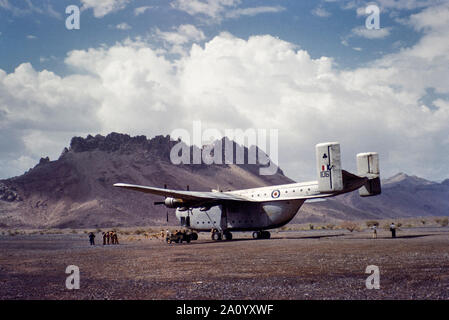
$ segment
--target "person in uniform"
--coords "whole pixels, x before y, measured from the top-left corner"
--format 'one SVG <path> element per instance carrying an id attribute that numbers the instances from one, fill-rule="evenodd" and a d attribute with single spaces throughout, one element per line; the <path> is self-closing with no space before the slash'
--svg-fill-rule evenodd
<path id="1" fill-rule="evenodd" d="M 115 240 L 114 231 L 111 231 L 110 234 L 110 238 L 112 246 L 113 245 L 115 244 Z"/>
<path id="2" fill-rule="evenodd" d="M 166 228 L 165 234 L 165 238 L 166 242 L 168 242 L 170 237 L 170 231 L 167 229 Z"/>
<path id="3" fill-rule="evenodd" d="M 390 226 L 390 230 L 392 234 L 392 238 L 396 238 L 396 227 L 393 221 Z"/>
<path id="4" fill-rule="evenodd" d="M 114 242 L 115 244 L 119 244 L 117 232 L 114 232 Z"/>
<path id="5" fill-rule="evenodd" d="M 165 235 L 165 240 L 168 241 L 170 237 L 171 233 L 170 233 L 169 229 L 167 229 Z"/>
<path id="6" fill-rule="evenodd" d="M 103 245 L 106 245 L 106 232 L 101 233 L 103 234 Z"/>
<path id="7" fill-rule="evenodd" d="M 107 245 L 111 244 L 110 243 L 110 232 L 108 232 L 106 233 L 106 237 Z"/>
<path id="8" fill-rule="evenodd" d="M 372 226 L 373 232 L 373 239 L 377 239 L 377 226 L 375 225 Z"/>
<path id="9" fill-rule="evenodd" d="M 90 245 L 95 245 L 95 244 L 94 240 L 95 236 L 93 232 L 91 232 L 90 231 L 89 236 Z"/>

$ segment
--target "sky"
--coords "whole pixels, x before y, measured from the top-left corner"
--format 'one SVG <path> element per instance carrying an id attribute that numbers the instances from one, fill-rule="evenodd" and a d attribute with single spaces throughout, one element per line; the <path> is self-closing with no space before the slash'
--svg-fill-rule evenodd
<path id="1" fill-rule="evenodd" d="M 449 179 L 449 168 L 445 165 L 449 152 L 449 1 L 423 0 L 336 1 L 252 0 L 0 0 L 0 179 L 19 175 L 35 165 L 42 156 L 57 159 L 72 137 L 119 132 L 150 137 L 169 134 L 176 129 L 192 130 L 193 121 L 201 121 L 202 127 L 215 129 L 224 134 L 226 129 L 278 129 L 278 163 L 286 175 L 298 181 L 315 179 L 315 143 L 338 140 L 341 144 L 343 168 L 355 171 L 357 153 L 375 151 L 380 153 L 381 176 L 385 178 L 401 172 L 435 181 Z M 65 10 L 73 5 L 80 9 L 79 29 L 67 29 L 66 20 L 74 17 Z M 367 29 L 366 22 L 374 16 L 365 10 L 370 5 L 379 8 L 379 29 Z"/>

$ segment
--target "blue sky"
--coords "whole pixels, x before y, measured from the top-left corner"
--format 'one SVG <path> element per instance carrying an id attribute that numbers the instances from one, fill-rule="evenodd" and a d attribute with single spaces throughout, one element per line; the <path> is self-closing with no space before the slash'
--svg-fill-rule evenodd
<path id="1" fill-rule="evenodd" d="M 392 28 L 390 35 L 379 39 L 369 39 L 351 34 L 352 29 L 365 24 L 366 15 L 358 15 L 354 8 L 346 8 L 344 4 L 339 2 L 282 0 L 262 1 L 243 1 L 238 7 L 244 8 L 271 7 L 280 11 L 235 18 L 226 18 L 222 20 L 204 15 L 195 16 L 172 7 L 170 1 L 131 1 L 124 9 L 112 12 L 102 17 L 95 17 L 93 9 L 87 9 L 81 13 L 81 29 L 69 32 L 65 27 L 65 20 L 69 15 L 65 13 L 65 7 L 74 4 L 82 8 L 83 4 L 79 1 L 72 0 L 51 1 L 47 0 L 8 1 L 12 9 L 6 9 L 4 4 L 0 12 L 0 44 L 3 49 L 0 53 L 0 69 L 11 72 L 24 61 L 31 62 L 37 70 L 47 69 L 60 73 L 68 72 L 64 67 L 63 61 L 68 51 L 76 49 L 86 49 L 103 45 L 112 45 L 129 37 L 147 37 L 156 27 L 165 32 L 183 24 L 192 24 L 203 30 L 206 36 L 205 42 L 222 31 L 227 31 L 241 38 L 246 38 L 256 34 L 269 34 L 293 43 L 306 50 L 315 58 L 322 56 L 333 57 L 341 68 L 352 67 L 366 63 L 387 53 L 394 52 L 400 47 L 412 46 L 420 37 L 419 33 L 413 32 L 410 27 L 395 21 L 420 10 L 416 9 L 396 12 L 392 19 L 390 11 L 381 15 L 381 28 Z M 135 9 L 148 6 L 152 7 L 136 17 Z M 116 27 L 125 22 L 130 29 L 121 30 Z M 313 13 L 319 8 L 324 16 Z M 347 46 L 341 42 L 347 38 Z"/>
<path id="2" fill-rule="evenodd" d="M 200 120 L 205 126 L 223 131 L 227 128 L 262 128 L 279 130 L 279 164 L 287 175 L 297 180 L 313 179 L 313 146 L 325 140 L 338 140 L 342 143 L 346 167 L 354 170 L 356 152 L 379 151 L 385 177 L 402 171 L 438 181 L 449 177 L 449 171 L 441 160 L 449 153 L 449 87 L 449 59 L 448 55 L 449 17 L 448 1 L 437 0 L 380 0 L 376 2 L 359 0 L 336 1 L 254 0 L 180 0 L 158 1 L 130 0 L 0 0 L 0 179 L 21 174 L 45 156 L 55 159 L 74 135 L 106 134 L 112 131 L 151 136 L 170 133 L 173 129 L 190 128 L 193 121 Z M 80 30 L 66 30 L 66 8 L 74 4 L 81 9 Z M 365 7 L 376 4 L 380 10 L 380 30 L 367 30 Z M 422 165 L 432 162 L 435 166 Z"/>

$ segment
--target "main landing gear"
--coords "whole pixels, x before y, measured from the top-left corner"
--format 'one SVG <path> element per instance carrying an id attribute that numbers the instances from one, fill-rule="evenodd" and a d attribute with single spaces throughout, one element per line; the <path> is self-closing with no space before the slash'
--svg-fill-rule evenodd
<path id="1" fill-rule="evenodd" d="M 213 229 L 211 233 L 211 236 L 212 240 L 216 241 L 227 240 L 232 240 L 232 233 L 228 231 L 220 231 L 217 229 Z M 266 231 L 254 231 L 252 235 L 254 239 L 270 239 L 271 236 L 270 232 Z"/>
<path id="2" fill-rule="evenodd" d="M 254 239 L 270 239 L 271 234 L 269 233 L 271 232 L 265 231 L 254 231 L 252 235 Z"/>
<path id="3" fill-rule="evenodd" d="M 219 241 L 223 239 L 226 240 L 232 240 L 232 233 L 228 231 L 226 231 L 220 232 L 219 230 L 215 229 L 212 232 L 211 236 L 212 240 L 217 241 Z"/>

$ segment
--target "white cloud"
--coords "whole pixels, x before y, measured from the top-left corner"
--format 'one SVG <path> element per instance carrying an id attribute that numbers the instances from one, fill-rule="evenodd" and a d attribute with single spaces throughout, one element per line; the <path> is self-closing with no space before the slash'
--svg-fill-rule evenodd
<path id="1" fill-rule="evenodd" d="M 51 4 L 48 3 L 46 6 L 46 10 L 47 14 L 53 17 L 58 19 L 62 19 L 63 17 L 63 15 L 59 12 L 54 9 Z"/>
<path id="2" fill-rule="evenodd" d="M 285 8 L 281 6 L 263 6 L 243 8 L 237 8 L 243 2 L 240 0 L 175 0 L 170 4 L 174 8 L 186 12 L 193 16 L 200 15 L 210 18 L 209 22 L 220 22 L 225 18 L 238 18 L 244 16 L 253 16 L 265 13 L 277 13 L 285 10 Z"/>
<path id="3" fill-rule="evenodd" d="M 2 158 L 0 162 L 0 176 L 4 177 L 23 173 L 24 166 L 30 167 L 30 158 L 34 159 L 34 165 L 43 155 L 50 155 L 53 159 L 59 155 L 62 149 L 74 134 L 86 133 L 92 130 L 96 131 L 100 124 L 96 116 L 98 102 L 94 96 L 90 94 L 91 88 L 98 87 L 96 80 L 89 76 L 73 75 L 62 78 L 46 70 L 38 72 L 27 62 L 17 67 L 14 72 L 8 74 L 0 69 L 0 147 L 2 151 Z"/>
<path id="4" fill-rule="evenodd" d="M 145 13 L 148 10 L 152 9 L 154 7 L 150 6 L 144 6 L 136 8 L 135 8 L 134 12 L 135 16 L 138 16 Z"/>
<path id="5" fill-rule="evenodd" d="M 382 39 L 388 37 L 390 34 L 391 27 L 383 27 L 379 29 L 368 29 L 364 26 L 357 26 L 351 30 L 351 33 L 341 38 L 341 44 L 345 46 L 349 46 L 349 40 L 354 37 L 360 37 L 373 40 L 374 39 Z M 356 50 L 360 49 L 362 49 L 358 47 L 352 49 Z"/>
<path id="6" fill-rule="evenodd" d="M 381 9 L 390 10 L 413 10 L 417 9 L 426 8 L 430 6 L 435 6 L 439 5 L 444 4 L 445 0 L 379 0 L 375 1 L 365 0 L 343 0 L 341 2 L 344 9 L 356 9 L 357 15 L 364 15 L 366 6 L 373 4 L 378 5 Z"/>
<path id="7" fill-rule="evenodd" d="M 419 13 L 411 15 L 409 20 L 409 24 L 413 26 L 416 30 L 421 31 L 423 30 L 432 32 L 433 31 L 442 29 L 446 32 L 449 27 L 449 6 L 441 6 L 437 7 L 431 7 Z"/>
<path id="8" fill-rule="evenodd" d="M 446 1 L 443 0 L 378 0 L 377 2 L 381 7 L 389 9 L 406 10 L 411 10 L 423 8 L 426 8 L 430 6 L 434 6 L 442 4 Z"/>
<path id="9" fill-rule="evenodd" d="M 280 165 L 289 176 L 300 180 L 314 178 L 314 144 L 324 141 L 341 141 L 344 167 L 353 170 L 355 166 L 355 153 L 365 151 L 380 151 L 384 178 L 401 170 L 437 180 L 445 179 L 449 174 L 443 160 L 449 152 L 449 101 L 440 97 L 431 103 L 438 109 L 423 108 L 421 101 L 428 88 L 434 88 L 436 93 L 449 94 L 447 83 L 449 76 L 448 38 L 449 30 L 443 23 L 445 16 L 441 15 L 436 22 L 426 18 L 433 12 L 425 10 L 411 18 L 410 22 L 425 31 L 420 41 L 415 45 L 384 57 L 362 68 L 338 70 L 330 57 L 312 58 L 306 50 L 300 50 L 293 44 L 268 35 L 250 37 L 246 41 L 224 32 L 202 45 L 194 44 L 178 59 L 172 61 L 145 43 L 130 40 L 110 46 L 69 52 L 65 62 L 76 74 L 64 77 L 59 77 L 47 71 L 36 72 L 29 64 L 23 64 L 12 73 L 0 72 L 0 146 L 10 155 L 7 163 L 0 163 L 0 173 L 5 175 L 9 164 L 23 156 L 36 159 L 47 154 L 58 155 L 73 134 L 124 132 L 151 136 L 170 132 L 176 128 L 191 128 L 193 120 L 201 119 L 204 127 L 214 127 L 223 132 L 228 128 L 278 128 L 280 140 Z M 171 43 L 186 43 L 174 37 Z M 441 7 L 436 11 L 443 11 L 448 7 Z"/>
<path id="10" fill-rule="evenodd" d="M 82 9 L 83 10 L 89 9 L 93 9 L 94 16 L 97 18 L 101 18 L 108 14 L 124 9 L 132 0 L 81 0 L 82 4 L 83 4 Z"/>
<path id="11" fill-rule="evenodd" d="M 18 7 L 13 5 L 7 0 L 0 0 L 0 8 L 10 11 L 13 15 L 18 16 L 23 16 L 35 13 L 47 15 L 58 19 L 62 19 L 61 13 L 55 11 L 50 3 L 46 3 L 42 6 L 35 6 L 32 1 L 28 0 L 24 1 L 23 0 L 24 4 Z"/>
<path id="12" fill-rule="evenodd" d="M 319 6 L 312 10 L 312 14 L 313 14 L 319 17 L 323 17 L 323 18 L 331 16 L 331 13 L 327 10 L 321 6 Z"/>
<path id="13" fill-rule="evenodd" d="M 220 18 L 220 16 L 226 9 L 230 7 L 234 7 L 239 4 L 240 4 L 241 0 L 176 0 L 171 3 L 172 7 L 182 11 L 184 11 L 191 15 L 195 15 L 200 14 L 208 16 L 212 18 Z"/>
<path id="14" fill-rule="evenodd" d="M 41 62 L 39 63 L 44 63 L 48 62 L 52 60 L 56 61 L 57 59 L 56 57 L 52 55 L 53 56 L 44 57 L 46 56 L 40 56 L 39 61 Z"/>
<path id="15" fill-rule="evenodd" d="M 119 30 L 128 30 L 132 29 L 130 25 L 124 22 L 122 23 L 121 23 L 117 25 L 116 26 L 115 28 Z"/>
<path id="16" fill-rule="evenodd" d="M 177 27 L 175 31 L 171 32 L 163 32 L 156 28 L 156 36 L 165 41 L 171 44 L 176 45 L 182 45 L 191 42 L 197 42 L 201 41 L 205 39 L 204 33 L 193 25 L 188 24 L 184 25 L 181 25 Z"/>
<path id="17" fill-rule="evenodd" d="M 167 131 L 167 122 L 162 119 L 169 119 L 172 114 L 179 115 L 177 103 L 178 96 L 176 86 L 178 82 L 174 74 L 174 67 L 172 63 L 142 43 L 129 41 L 122 44 L 118 44 L 110 48 L 90 49 L 86 51 L 71 51 L 65 61 L 68 65 L 82 72 L 90 72 L 94 79 L 99 79 L 97 85 L 91 87 L 99 100 L 99 109 L 96 114 L 102 123 L 101 129 L 105 133 L 112 131 L 130 132 L 134 135 L 145 128 L 144 133 L 149 130 L 153 133 Z"/>
<path id="18" fill-rule="evenodd" d="M 356 9 L 356 13 L 358 17 L 367 15 L 366 12 L 366 7 L 360 7 Z"/>
<path id="19" fill-rule="evenodd" d="M 164 48 L 170 53 L 176 55 L 182 56 L 187 54 L 186 48 L 194 42 L 198 43 L 204 41 L 206 38 L 202 30 L 198 29 L 193 25 L 188 24 L 184 25 L 181 25 L 174 29 L 174 31 L 162 31 L 156 28 L 153 35 L 155 39 L 162 40 Z"/>
<path id="20" fill-rule="evenodd" d="M 352 35 L 361 37 L 369 39 L 381 39 L 386 37 L 390 35 L 390 32 L 391 28 L 389 27 L 383 27 L 379 29 L 369 29 L 363 26 L 359 26 L 352 29 Z"/>
<path id="21" fill-rule="evenodd" d="M 30 40 L 38 39 L 37 38 L 37 37 L 33 35 L 27 35 L 26 38 Z"/>
<path id="22" fill-rule="evenodd" d="M 227 18 L 237 18 L 243 16 L 254 16 L 259 14 L 268 13 L 276 13 L 281 12 L 285 10 L 285 8 L 280 6 L 259 6 L 261 7 L 240 8 L 229 11 L 226 15 Z"/>

